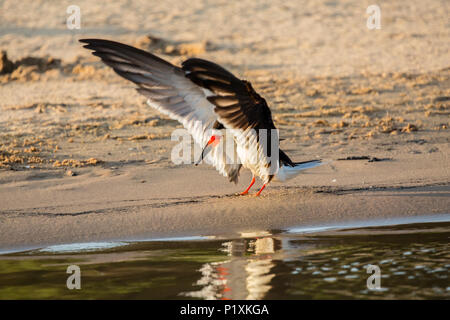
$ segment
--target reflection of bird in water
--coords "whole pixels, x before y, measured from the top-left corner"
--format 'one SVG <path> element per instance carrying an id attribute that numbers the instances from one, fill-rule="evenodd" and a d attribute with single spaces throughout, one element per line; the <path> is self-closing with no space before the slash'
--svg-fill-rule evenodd
<path id="1" fill-rule="evenodd" d="M 262 299 L 271 288 L 270 282 L 275 275 L 270 273 L 270 271 L 274 265 L 271 254 L 275 253 L 275 242 L 273 238 L 268 237 L 255 240 L 255 254 L 259 257 L 256 259 L 250 259 L 246 269 L 248 275 L 247 280 L 247 288 L 248 294 L 247 299 Z"/>
<path id="2" fill-rule="evenodd" d="M 204 264 L 200 270 L 202 276 L 195 284 L 203 287 L 201 290 L 182 293 L 186 296 L 207 299 L 262 299 L 269 291 L 272 287 L 269 283 L 275 275 L 269 271 L 275 266 L 272 260 L 272 255 L 276 250 L 276 242 L 273 238 L 267 237 L 249 241 L 244 239 L 234 240 L 223 244 L 225 248 L 222 250 L 227 253 L 230 258 L 224 262 L 208 263 Z M 253 252 L 253 255 L 245 256 L 249 252 Z"/>

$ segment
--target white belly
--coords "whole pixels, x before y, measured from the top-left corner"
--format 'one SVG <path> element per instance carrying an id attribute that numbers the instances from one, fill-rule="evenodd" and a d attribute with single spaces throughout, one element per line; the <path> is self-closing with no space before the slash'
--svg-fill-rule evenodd
<path id="1" fill-rule="evenodd" d="M 270 159 L 267 158 L 262 150 L 258 147 L 256 143 L 250 143 L 246 145 L 237 143 L 237 148 L 236 150 L 241 162 L 243 167 L 249 169 L 255 177 L 259 177 L 264 183 L 268 183 L 271 175 L 275 175 L 278 170 L 278 161 L 276 161 L 275 167 L 272 169 L 269 163 Z"/>

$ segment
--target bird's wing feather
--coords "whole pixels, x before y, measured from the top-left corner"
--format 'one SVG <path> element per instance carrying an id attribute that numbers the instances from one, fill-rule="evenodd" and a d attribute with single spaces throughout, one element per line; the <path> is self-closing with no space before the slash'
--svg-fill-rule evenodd
<path id="1" fill-rule="evenodd" d="M 193 137 L 195 142 L 202 147 L 207 143 L 211 133 L 208 129 L 212 128 L 218 116 L 214 111 L 214 106 L 207 98 L 204 90 L 186 77 L 185 71 L 150 53 L 127 45 L 112 41 L 97 39 L 83 39 L 79 41 L 85 43 L 85 48 L 93 50 L 93 54 L 99 57 L 119 75 L 135 83 L 139 92 L 148 98 L 149 105 L 181 123 Z M 236 162 L 228 161 L 226 153 L 221 153 L 218 148 L 209 153 L 205 159 L 207 163 L 211 164 L 221 173 L 232 181 L 236 182 L 241 165 Z"/>

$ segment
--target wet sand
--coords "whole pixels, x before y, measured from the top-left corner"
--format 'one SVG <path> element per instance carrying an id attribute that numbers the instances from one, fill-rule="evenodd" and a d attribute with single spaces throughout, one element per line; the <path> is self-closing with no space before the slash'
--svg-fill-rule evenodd
<path id="1" fill-rule="evenodd" d="M 397 178 L 388 178 L 393 165 L 359 163 L 350 165 L 346 163 L 313 169 L 287 184 L 273 183 L 260 198 L 235 195 L 235 191 L 245 188 L 244 181 L 237 186 L 226 183 L 214 170 L 193 168 L 152 169 L 150 165 L 141 164 L 117 169 L 87 169 L 78 176 L 69 178 L 47 174 L 31 176 L 25 174 L 21 180 L 16 173 L 13 180 L 0 186 L 3 203 L 0 238 L 1 249 L 38 247 L 51 244 L 108 240 L 130 240 L 201 235 L 236 237 L 243 233 L 256 233 L 292 227 L 347 223 L 418 216 L 428 214 L 448 213 L 450 206 L 450 188 L 447 181 L 438 177 L 430 178 L 411 174 L 414 178 L 401 181 Z M 403 164 L 397 163 L 394 167 L 401 168 Z M 354 180 L 353 175 L 359 176 L 358 182 Z M 365 171 L 373 171 L 369 176 Z M 194 185 L 192 181 L 202 181 Z M 331 179 L 343 182 L 334 183 Z"/>
<path id="2" fill-rule="evenodd" d="M 450 30 L 448 23 L 449 4 L 445 1 L 413 2 L 406 6 L 381 1 L 382 30 L 367 30 L 365 10 L 370 3 L 340 3 L 307 1 L 289 6 L 281 2 L 250 2 L 245 4 L 209 3 L 190 5 L 177 1 L 156 4 L 120 1 L 110 4 L 78 1 L 82 12 L 82 28 L 78 31 L 67 30 L 65 23 L 67 4 L 32 1 L 26 10 L 17 7 L 14 1 L 4 1 L 0 13 L 0 48 L 8 54 L 3 56 L 0 80 L 0 249 L 111 239 L 132 239 L 189 235 L 227 235 L 308 225 L 423 215 L 450 212 L 449 114 L 450 98 Z M 250 182 L 250 172 L 242 172 L 238 185 L 231 184 L 208 166 L 175 166 L 170 159 L 171 149 L 177 143 L 170 140 L 171 132 L 180 125 L 149 108 L 130 83 L 121 79 L 80 46 L 77 40 L 84 37 L 100 37 L 125 42 L 151 51 L 176 64 L 192 56 L 213 60 L 253 83 L 256 90 L 267 100 L 282 138 L 281 147 L 295 160 L 328 159 L 329 164 L 307 171 L 288 183 L 271 183 L 260 198 L 235 196 Z M 364 160 L 339 160 L 353 157 L 368 158 Z"/>

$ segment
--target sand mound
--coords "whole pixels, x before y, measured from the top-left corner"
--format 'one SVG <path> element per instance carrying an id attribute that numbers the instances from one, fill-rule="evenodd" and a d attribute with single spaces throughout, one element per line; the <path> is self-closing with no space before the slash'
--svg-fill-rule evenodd
<path id="1" fill-rule="evenodd" d="M 147 50 L 157 54 L 163 54 L 173 56 L 193 56 L 200 55 L 213 48 L 212 44 L 208 41 L 186 43 L 167 40 L 149 35 L 136 39 L 135 46 L 144 50 Z"/>
<path id="2" fill-rule="evenodd" d="M 0 72 L 3 76 L 0 77 L 0 82 L 3 83 L 16 80 L 21 82 L 28 81 L 36 81 L 42 79 L 41 75 L 47 73 L 46 78 L 53 77 L 53 78 L 58 76 L 57 72 L 50 72 L 61 67 L 61 60 L 50 57 L 32 57 L 34 56 L 25 57 L 14 62 L 8 59 L 6 51 L 2 51 L 0 55 Z"/>
<path id="3" fill-rule="evenodd" d="M 8 59 L 6 51 L 1 51 L 0 54 L 0 74 L 3 74 L 10 73 L 14 70 L 14 66 L 13 62 Z"/>

